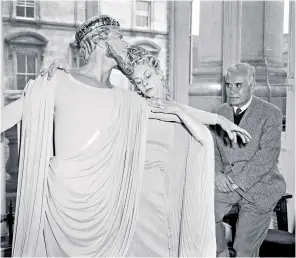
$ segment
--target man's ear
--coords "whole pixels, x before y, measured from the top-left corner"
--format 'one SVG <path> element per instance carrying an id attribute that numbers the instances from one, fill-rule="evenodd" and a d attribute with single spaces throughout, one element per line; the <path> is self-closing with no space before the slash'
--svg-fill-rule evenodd
<path id="1" fill-rule="evenodd" d="M 252 94 L 256 85 L 256 83 L 255 79 L 254 79 L 251 84 L 251 86 L 250 84 L 251 89 Z"/>

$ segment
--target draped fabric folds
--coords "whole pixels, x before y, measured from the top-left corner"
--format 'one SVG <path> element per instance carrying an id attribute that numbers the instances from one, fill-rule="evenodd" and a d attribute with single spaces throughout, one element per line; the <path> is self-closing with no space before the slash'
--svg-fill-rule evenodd
<path id="1" fill-rule="evenodd" d="M 112 118 L 107 124 L 106 129 L 89 145 L 67 159 L 61 159 L 52 156 L 54 99 L 55 85 L 59 83 L 56 79 L 49 83 L 42 77 L 38 77 L 36 81 L 30 85 L 26 91 L 22 124 L 22 135 L 16 216 L 13 246 L 13 256 L 124 256 L 131 240 L 135 226 L 144 162 L 147 122 L 148 116 L 146 103 L 135 93 L 114 88 L 115 102 Z"/>
<path id="2" fill-rule="evenodd" d="M 179 257 L 215 257 L 216 253 L 215 219 L 214 214 L 214 180 L 214 143 L 210 132 L 204 125 L 200 125 L 201 127 L 200 142 L 191 137 L 188 152 L 186 168 L 184 190 L 183 194 L 182 215 L 180 236 Z"/>
<path id="3" fill-rule="evenodd" d="M 126 255 L 132 242 L 137 221 L 141 188 L 146 182 L 142 181 L 146 146 L 148 109 L 145 101 L 135 93 L 114 88 L 115 104 L 112 116 L 106 123 L 105 129 L 77 153 L 63 159 L 53 155 L 53 131 L 55 87 L 62 81 L 56 76 L 50 82 L 44 77 L 38 77 L 35 81 L 28 84 L 25 90 L 21 134 L 18 190 L 12 252 L 13 256 L 53 256 L 57 257 L 66 256 L 121 257 Z M 200 125 L 200 140 L 196 140 L 186 131 L 186 153 L 179 153 L 185 157 L 178 174 L 168 175 L 167 196 L 170 201 L 167 207 L 170 226 L 173 236 L 168 235 L 169 248 L 175 247 L 168 255 L 206 257 L 215 256 L 214 184 L 214 154 L 213 141 L 210 133 L 204 125 Z M 174 147 L 175 153 L 181 152 Z"/>
<path id="4" fill-rule="evenodd" d="M 137 222 L 134 236 L 127 254 L 128 257 L 215 257 L 216 251 L 214 208 L 214 160 L 213 139 L 208 129 L 202 124 L 195 125 L 199 138 L 195 139 L 182 124 L 153 120 L 149 120 L 145 160 L 145 166 L 142 185 Z"/>
<path id="5" fill-rule="evenodd" d="M 40 76 L 34 81 L 30 81 L 25 88 L 23 96 L 23 113 L 21 125 L 21 139 L 19 165 L 17 196 L 15 215 L 14 234 L 12 249 L 12 256 L 34 256 L 39 246 L 43 241 L 43 229 L 46 205 L 45 200 L 47 175 L 49 166 L 49 162 L 52 155 L 53 122 L 54 102 L 55 88 L 51 86 L 45 78 Z"/>

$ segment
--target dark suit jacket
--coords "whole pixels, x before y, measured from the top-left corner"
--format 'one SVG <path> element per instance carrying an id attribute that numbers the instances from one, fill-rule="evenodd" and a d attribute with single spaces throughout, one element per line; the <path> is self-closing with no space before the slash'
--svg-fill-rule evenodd
<path id="1" fill-rule="evenodd" d="M 253 203 L 259 208 L 264 210 L 273 208 L 284 193 L 286 189 L 286 185 L 284 179 L 280 173 L 277 166 L 281 147 L 282 115 L 281 110 L 273 105 L 254 96 L 239 125 L 239 126 L 245 129 L 251 134 L 252 138 L 251 142 L 247 144 L 235 144 L 231 142 L 226 133 L 217 126 L 214 136 L 215 144 L 215 171 L 222 171 L 230 176 L 239 187 L 238 192 L 246 199 Z M 214 112 L 225 117 L 233 122 L 233 107 L 226 103 L 216 108 Z"/>

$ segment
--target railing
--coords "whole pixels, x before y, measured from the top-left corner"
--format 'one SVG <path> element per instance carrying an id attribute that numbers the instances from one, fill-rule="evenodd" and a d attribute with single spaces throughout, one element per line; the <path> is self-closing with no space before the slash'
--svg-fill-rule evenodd
<path id="1" fill-rule="evenodd" d="M 19 98 L 20 98 L 21 94 L 22 94 L 23 90 L 4 90 L 4 98 L 6 98 L 10 100 L 15 100 Z"/>
<path id="2" fill-rule="evenodd" d="M 11 246 L 12 245 L 13 235 L 13 226 L 14 222 L 15 214 L 13 211 L 13 207 L 12 202 L 10 199 L 9 212 L 7 214 L 1 217 L 1 223 L 5 223 L 6 221 L 8 228 L 8 232 L 9 240 L 8 244 Z"/>

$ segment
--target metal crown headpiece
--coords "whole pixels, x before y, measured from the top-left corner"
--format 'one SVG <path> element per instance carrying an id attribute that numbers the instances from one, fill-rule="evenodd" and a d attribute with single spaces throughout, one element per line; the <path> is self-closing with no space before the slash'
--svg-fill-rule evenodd
<path id="1" fill-rule="evenodd" d="M 96 29 L 101 28 L 99 27 L 110 26 L 117 27 L 119 30 L 120 26 L 120 25 L 118 21 L 107 15 L 99 15 L 101 16 L 96 16 L 91 18 L 84 23 L 80 26 L 78 28 L 76 31 L 75 40 L 76 38 L 76 43 L 78 47 L 80 46 L 80 42 L 87 36 L 87 34 Z"/>

